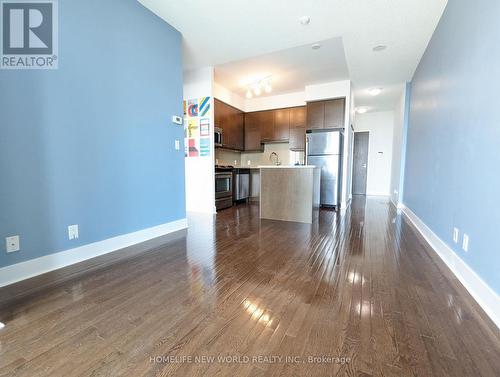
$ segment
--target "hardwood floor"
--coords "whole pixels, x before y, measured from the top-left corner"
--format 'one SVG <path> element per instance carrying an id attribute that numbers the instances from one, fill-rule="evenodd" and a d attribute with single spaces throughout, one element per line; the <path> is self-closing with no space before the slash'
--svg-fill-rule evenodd
<path id="1" fill-rule="evenodd" d="M 385 199 L 357 197 L 345 217 L 331 211 L 321 211 L 319 220 L 311 225 L 259 220 L 257 205 L 244 205 L 222 212 L 216 217 L 192 216 L 187 236 L 152 250 L 102 268 L 4 307 L 0 313 L 0 320 L 7 324 L 0 332 L 0 376 L 247 376 L 251 377 L 270 376 L 498 376 L 500 369 L 500 337 L 498 331 L 464 289 L 410 226 Z"/>

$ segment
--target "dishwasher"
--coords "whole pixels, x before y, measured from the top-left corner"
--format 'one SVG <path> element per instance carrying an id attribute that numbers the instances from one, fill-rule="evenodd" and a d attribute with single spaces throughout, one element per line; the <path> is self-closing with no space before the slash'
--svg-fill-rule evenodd
<path id="1" fill-rule="evenodd" d="M 233 202 L 248 201 L 250 194 L 250 169 L 238 168 L 233 169 Z"/>

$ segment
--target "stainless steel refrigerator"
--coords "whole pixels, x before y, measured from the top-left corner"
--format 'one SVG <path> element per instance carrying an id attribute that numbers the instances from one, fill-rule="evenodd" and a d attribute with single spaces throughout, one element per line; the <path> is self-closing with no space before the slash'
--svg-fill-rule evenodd
<path id="1" fill-rule="evenodd" d="M 306 131 L 306 164 L 316 166 L 321 169 L 320 204 L 324 206 L 339 208 L 341 200 L 342 172 L 343 141 L 344 129 L 316 129 Z"/>

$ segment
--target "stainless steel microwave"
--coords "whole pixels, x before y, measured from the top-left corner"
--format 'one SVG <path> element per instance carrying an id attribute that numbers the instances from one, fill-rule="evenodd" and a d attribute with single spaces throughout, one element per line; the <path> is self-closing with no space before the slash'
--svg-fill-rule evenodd
<path id="1" fill-rule="evenodd" d="M 217 147 L 222 147 L 223 145 L 223 131 L 221 128 L 217 127 L 215 127 L 214 130 L 214 145 Z"/>

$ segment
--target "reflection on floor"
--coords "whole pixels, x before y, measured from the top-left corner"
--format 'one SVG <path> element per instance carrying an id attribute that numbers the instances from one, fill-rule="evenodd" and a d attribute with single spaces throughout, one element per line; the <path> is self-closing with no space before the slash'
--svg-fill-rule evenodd
<path id="1" fill-rule="evenodd" d="M 500 347 L 496 330 L 456 280 L 415 232 L 385 199 L 357 197 L 344 217 L 332 211 L 323 211 L 313 225 L 259 220 L 257 205 L 243 205 L 222 212 L 216 216 L 191 216 L 188 236 L 59 287 L 47 290 L 0 313 L 0 321 L 10 320 L 0 334 L 0 375 L 19 376 L 380 376 L 497 376 L 500 369 Z"/>

